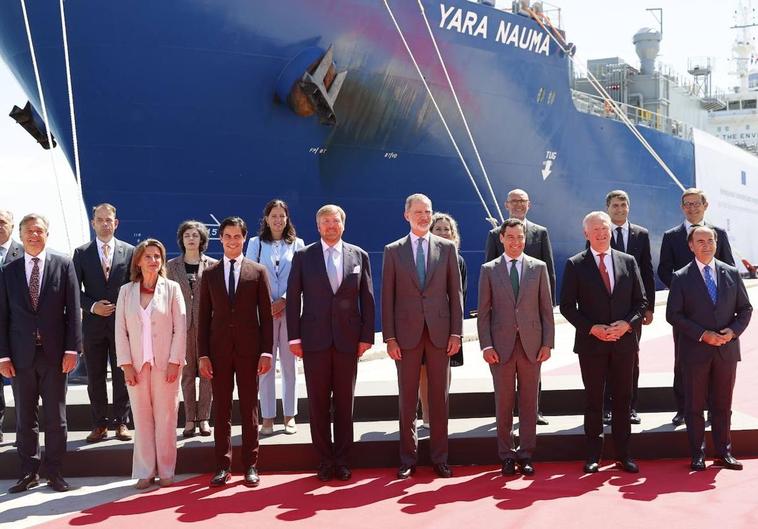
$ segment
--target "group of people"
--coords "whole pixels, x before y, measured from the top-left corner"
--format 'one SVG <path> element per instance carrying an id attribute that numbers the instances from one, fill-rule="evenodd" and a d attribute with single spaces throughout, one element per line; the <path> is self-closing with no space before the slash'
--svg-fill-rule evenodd
<path id="1" fill-rule="evenodd" d="M 243 484 L 258 486 L 258 438 L 273 433 L 276 414 L 275 360 L 281 369 L 284 434 L 297 432 L 297 358 L 302 358 L 308 399 L 311 439 L 320 459 L 318 480 L 350 480 L 350 452 L 353 441 L 353 399 L 359 358 L 374 344 L 375 299 L 368 253 L 343 239 L 347 215 L 337 204 L 320 207 L 315 218 L 320 240 L 307 246 L 297 236 L 286 202 L 274 199 L 265 206 L 258 233 L 247 244 L 248 226 L 240 217 L 227 217 L 218 228 L 224 257 L 218 261 L 206 256 L 209 234 L 202 222 L 184 221 L 177 232 L 180 255 L 168 262 L 164 245 L 150 238 L 134 247 L 116 239 L 116 208 L 106 203 L 93 208 L 92 226 L 97 238 L 76 250 L 72 259 L 46 249 L 49 224 L 43 216 L 30 213 L 19 222 L 21 244 L 12 240 L 13 217 L 0 210 L 0 375 L 12 379 L 17 411 L 17 445 L 23 476 L 9 491 L 18 493 L 38 484 L 41 461 L 37 429 L 37 402 L 41 396 L 45 413 L 45 471 L 52 489 L 69 490 L 60 470 L 66 447 L 65 381 L 83 347 L 88 373 L 93 425 L 88 442 L 105 439 L 111 426 L 120 440 L 133 438 L 126 425 L 130 411 L 134 422 L 133 476 L 139 489 L 172 484 L 176 465 L 176 429 L 181 386 L 186 420 L 182 436 L 211 435 L 209 420 L 213 408 L 216 470 L 209 485 L 224 486 L 232 475 L 231 412 L 235 380 L 241 413 Z M 566 261 L 559 300 L 560 311 L 576 329 L 574 351 L 578 354 L 586 396 L 584 427 L 587 445 L 586 472 L 598 472 L 603 448 L 603 422 L 612 424 L 615 461 L 626 472 L 639 472 L 630 450 L 631 424 L 641 422 L 636 410 L 641 326 L 653 322 L 655 285 L 648 230 L 629 222 L 630 197 L 618 189 L 606 195 L 606 211 L 593 211 L 582 220 L 587 248 Z M 410 478 L 418 463 L 417 406 L 421 396 L 434 473 L 443 478 L 453 476 L 448 461 L 448 397 L 451 365 L 460 365 L 466 271 L 454 218 L 433 211 L 430 198 L 416 193 L 406 199 L 404 213 L 410 233 L 384 247 L 381 286 L 381 323 L 388 356 L 396 361 L 399 391 L 400 479 Z M 729 434 L 732 396 L 741 335 L 753 310 L 732 258 L 726 232 L 703 221 L 708 202 L 700 189 L 686 189 L 681 204 L 686 221 L 664 234 L 658 276 L 670 289 L 667 318 L 674 328 L 676 413 L 674 424 L 686 422 L 694 471 L 704 469 L 704 409 L 711 411 L 716 462 L 730 469 L 742 468 L 732 455 Z M 503 475 L 533 474 L 537 424 L 546 423 L 539 406 L 541 364 L 550 358 L 554 343 L 555 268 L 547 229 L 525 219 L 531 203 L 526 192 L 515 188 L 504 203 L 511 217 L 489 233 L 478 285 L 478 332 L 483 358 L 491 368 L 496 406 L 497 448 Z M 113 411 L 109 418 L 105 383 L 108 363 L 112 371 Z M 518 446 L 513 431 L 514 405 L 519 413 Z"/>

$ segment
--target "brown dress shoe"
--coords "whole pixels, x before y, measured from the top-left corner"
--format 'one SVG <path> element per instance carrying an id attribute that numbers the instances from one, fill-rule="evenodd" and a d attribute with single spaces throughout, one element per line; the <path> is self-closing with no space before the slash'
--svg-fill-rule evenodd
<path id="1" fill-rule="evenodd" d="M 105 440 L 107 437 L 107 426 L 96 426 L 90 433 L 86 438 L 87 443 L 93 443 Z"/>
<path id="2" fill-rule="evenodd" d="M 132 436 L 129 430 L 125 424 L 120 424 L 116 429 L 116 438 L 121 441 L 132 441 Z"/>

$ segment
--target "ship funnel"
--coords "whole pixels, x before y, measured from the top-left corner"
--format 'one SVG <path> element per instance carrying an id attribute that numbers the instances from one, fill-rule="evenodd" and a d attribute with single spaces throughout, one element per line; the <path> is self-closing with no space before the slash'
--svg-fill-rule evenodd
<path id="1" fill-rule="evenodd" d="M 650 74 L 654 73 L 655 67 L 655 60 L 658 55 L 660 48 L 660 43 L 662 38 L 660 32 L 651 28 L 642 28 L 634 35 L 633 40 L 637 54 L 641 63 L 641 74 Z"/>

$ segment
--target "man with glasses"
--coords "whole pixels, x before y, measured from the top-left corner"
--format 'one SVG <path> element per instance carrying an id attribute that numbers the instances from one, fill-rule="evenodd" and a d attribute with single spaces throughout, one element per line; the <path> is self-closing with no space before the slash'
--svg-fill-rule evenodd
<path id="1" fill-rule="evenodd" d="M 523 253 L 546 263 L 553 305 L 556 305 L 556 276 L 552 249 L 547 229 L 526 219 L 526 215 L 530 208 L 530 201 L 527 192 L 518 188 L 510 191 L 504 204 L 509 213 L 509 217 L 519 219 L 524 223 L 526 240 Z M 499 226 L 488 232 L 485 250 L 485 263 L 489 262 L 500 257 L 504 252 L 504 247 L 500 239 Z M 537 425 L 547 425 L 548 421 L 543 416 L 538 396 L 538 404 Z M 541 381 L 538 389 L 541 394 Z"/>
<path id="2" fill-rule="evenodd" d="M 662 282 L 670 289 L 673 273 L 688 264 L 695 258 L 688 244 L 688 235 L 693 228 L 704 226 L 713 229 L 719 242 L 716 252 L 715 258 L 731 266 L 735 265 L 726 231 L 705 221 L 704 217 L 708 204 L 704 191 L 696 188 L 688 188 L 683 192 L 681 200 L 681 208 L 685 216 L 684 222 L 666 231 L 663 236 L 657 273 Z M 684 409 L 685 402 L 682 367 L 679 360 L 678 341 L 678 332 L 675 326 L 673 330 L 675 355 L 673 388 L 677 403 L 677 412 L 671 422 L 677 427 L 685 423 Z"/>

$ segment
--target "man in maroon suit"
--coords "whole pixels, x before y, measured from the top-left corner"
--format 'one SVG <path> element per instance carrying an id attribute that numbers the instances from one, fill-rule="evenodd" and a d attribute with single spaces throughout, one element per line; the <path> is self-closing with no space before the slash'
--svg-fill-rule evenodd
<path id="1" fill-rule="evenodd" d="M 223 259 L 205 271 L 201 281 L 198 327 L 198 345 L 200 375 L 212 380 L 215 421 L 214 438 L 215 442 L 216 472 L 209 485 L 216 487 L 224 486 L 230 478 L 232 448 L 231 441 L 231 411 L 235 374 L 237 378 L 242 427 L 242 460 L 245 471 L 244 484 L 252 488 L 260 484 L 256 467 L 258 452 L 258 422 L 257 413 L 258 375 L 266 373 L 271 367 L 271 353 L 273 342 L 273 324 L 269 289 L 265 267 L 243 257 L 243 249 L 247 233 L 246 223 L 240 217 L 228 217 L 219 227 L 224 253 Z"/>

